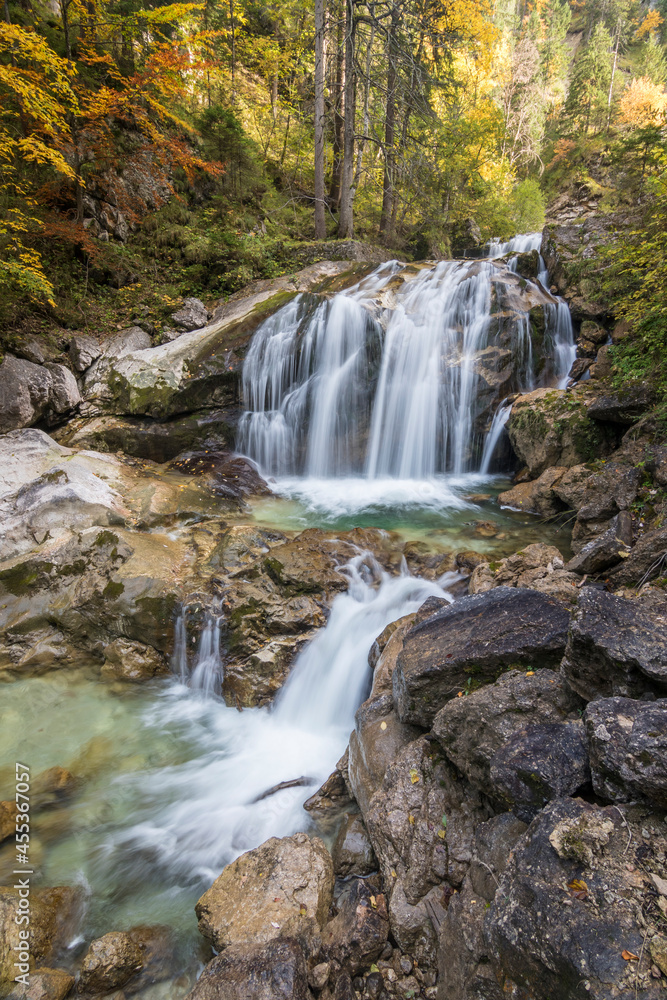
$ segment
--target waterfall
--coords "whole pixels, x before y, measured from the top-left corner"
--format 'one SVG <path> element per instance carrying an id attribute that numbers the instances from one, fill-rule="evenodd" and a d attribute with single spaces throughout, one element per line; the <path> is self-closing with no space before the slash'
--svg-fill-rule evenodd
<path id="1" fill-rule="evenodd" d="M 526 282 L 504 265 L 487 260 L 448 261 L 429 266 L 403 268 L 395 262 L 383 265 L 361 283 L 324 301 L 313 296 L 299 296 L 258 328 L 248 351 L 243 370 L 243 395 L 246 408 L 239 425 L 238 450 L 254 459 L 267 477 L 297 476 L 324 479 L 364 476 L 367 480 L 425 481 L 447 472 L 455 474 L 478 470 L 485 450 L 483 423 L 495 430 L 493 414 L 500 401 L 493 387 L 500 378 L 505 392 L 527 392 L 539 384 L 561 384 L 566 377 L 574 340 L 567 306 L 551 296 L 539 281 L 529 283 L 529 297 L 525 293 Z M 537 301 L 544 311 L 545 345 L 553 345 L 553 355 L 537 373 L 529 308 Z M 494 246 L 489 256 L 539 247 L 540 234 L 531 234 Z M 501 375 L 508 363 L 512 372 Z"/>
<path id="2" fill-rule="evenodd" d="M 308 821 L 301 805 L 329 775 L 347 745 L 357 706 L 369 694 L 372 677 L 367 658 L 372 643 L 389 623 L 418 609 L 429 596 L 452 600 L 445 587 L 459 577 L 448 573 L 437 583 L 408 575 L 389 576 L 369 552 L 360 552 L 341 570 L 349 579 L 349 589 L 335 597 L 327 625 L 298 656 L 287 682 L 274 707 L 237 711 L 215 699 L 186 698 L 179 683 L 166 688 L 159 703 L 146 714 L 145 724 L 177 734 L 186 724 L 199 741 L 190 759 L 170 767 L 116 778 L 135 797 L 134 825 L 111 834 L 100 861 L 116 870 L 121 863 L 127 878 L 138 877 L 149 864 L 173 885 L 194 883 L 202 890 L 235 857 L 272 836 L 286 836 L 303 829 Z M 285 780 L 305 778 L 301 787 L 286 788 L 262 798 L 263 794 Z"/>
<path id="3" fill-rule="evenodd" d="M 490 465 L 495 451 L 510 415 L 512 404 L 503 402 L 496 411 L 488 434 L 486 438 L 480 468 L 481 474 L 487 474 L 490 469 Z"/>
<path id="4" fill-rule="evenodd" d="M 187 629 L 185 612 L 181 609 L 176 619 L 174 633 L 174 649 L 171 660 L 172 671 L 182 683 L 195 690 L 199 690 L 206 696 L 221 695 L 224 672 L 221 651 L 221 618 L 212 611 L 208 611 L 192 664 L 188 660 Z"/>

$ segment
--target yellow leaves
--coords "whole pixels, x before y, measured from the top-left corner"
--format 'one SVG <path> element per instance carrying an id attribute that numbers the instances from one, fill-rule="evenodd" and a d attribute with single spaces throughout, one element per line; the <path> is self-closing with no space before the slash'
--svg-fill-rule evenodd
<path id="1" fill-rule="evenodd" d="M 618 119 L 621 124 L 632 129 L 641 128 L 653 125 L 659 125 L 664 122 L 667 116 L 667 95 L 662 87 L 653 83 L 648 77 L 634 78 L 624 92 L 620 100 Z"/>
<path id="2" fill-rule="evenodd" d="M 574 898 L 585 900 L 589 895 L 587 883 L 581 879 L 576 878 L 567 883 L 567 887 L 571 896 Z"/>
<path id="3" fill-rule="evenodd" d="M 414 825 L 415 823 L 415 818 L 413 814 L 409 814 L 408 817 L 408 821 L 410 825 Z"/>
<path id="4" fill-rule="evenodd" d="M 440 828 L 437 832 L 438 839 L 439 838 L 443 840 L 446 838 L 446 832 L 444 829 Z"/>
<path id="5" fill-rule="evenodd" d="M 62 153 L 48 146 L 33 134 L 18 140 L 16 147 L 23 160 L 39 165 L 49 165 L 58 172 L 73 180 L 75 176 L 75 172 L 71 166 L 65 159 Z"/>
<path id="6" fill-rule="evenodd" d="M 663 18 L 657 10 L 654 9 L 649 11 L 647 15 L 635 33 L 635 39 L 640 40 L 659 28 L 663 22 Z"/>
<path id="7" fill-rule="evenodd" d="M 375 896 L 371 894 L 370 899 L 370 904 L 373 909 L 377 909 L 377 901 Z"/>
<path id="8" fill-rule="evenodd" d="M 409 773 L 411 782 L 413 784 L 417 784 L 420 780 L 420 776 L 418 772 L 415 768 L 412 768 Z"/>
<path id="9" fill-rule="evenodd" d="M 382 721 L 380 725 L 381 730 L 383 730 L 383 731 L 387 729 L 387 725 L 386 721 Z"/>

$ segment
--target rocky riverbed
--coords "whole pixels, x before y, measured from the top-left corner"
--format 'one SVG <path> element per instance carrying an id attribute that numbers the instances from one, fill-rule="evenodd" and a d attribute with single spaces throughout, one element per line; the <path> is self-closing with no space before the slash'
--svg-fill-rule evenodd
<path id="1" fill-rule="evenodd" d="M 607 343 L 624 335 L 567 272 L 585 235 L 570 225 L 547 230 L 542 250 L 556 291 L 568 293 L 578 323 L 578 353 L 567 388 L 539 387 L 514 399 L 507 426 L 514 463 L 513 481 L 470 476 L 447 482 L 447 500 L 349 507 L 346 517 L 293 492 L 278 498 L 252 462 L 233 454 L 243 358 L 256 324 L 301 291 L 325 298 L 366 274 L 362 266 L 326 262 L 239 294 L 210 317 L 202 303 L 187 302 L 158 346 L 140 325 L 107 342 L 76 334 L 62 354 L 5 358 L 0 369 L 0 668 L 7 708 L 0 816 L 0 994 L 14 998 L 129 997 L 205 1000 L 348 1000 L 397 997 L 454 1000 L 661 997 L 667 987 L 667 607 L 665 592 L 667 449 L 648 389 L 614 387 Z M 17 895 L 12 879 L 16 809 L 10 797 L 14 755 L 25 739 L 33 758 L 32 972 L 27 990 L 12 983 Z M 508 287 L 519 296 L 521 274 L 534 275 L 537 261 L 523 253 Z M 342 691 L 326 682 L 348 665 Z"/>

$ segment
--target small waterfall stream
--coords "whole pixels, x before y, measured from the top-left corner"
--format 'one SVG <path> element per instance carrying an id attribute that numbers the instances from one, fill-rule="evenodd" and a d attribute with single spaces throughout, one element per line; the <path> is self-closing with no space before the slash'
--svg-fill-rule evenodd
<path id="1" fill-rule="evenodd" d="M 568 306 L 547 292 L 543 260 L 539 276 L 533 283 L 516 275 L 516 256 L 504 265 L 494 258 L 538 248 L 541 234 L 528 234 L 504 243 L 490 243 L 487 260 L 445 261 L 430 266 L 406 268 L 396 262 L 385 264 L 353 287 L 327 301 L 300 295 L 259 327 L 250 345 L 243 370 L 243 395 L 247 408 L 239 424 L 238 449 L 256 461 L 266 476 L 326 479 L 357 477 L 373 480 L 425 481 L 447 473 L 455 475 L 489 469 L 491 435 L 497 442 L 502 429 L 497 412 L 505 395 L 529 391 L 539 385 L 564 385 L 574 356 L 574 339 Z M 531 310 L 542 308 L 544 329 L 539 355 L 534 346 Z"/>

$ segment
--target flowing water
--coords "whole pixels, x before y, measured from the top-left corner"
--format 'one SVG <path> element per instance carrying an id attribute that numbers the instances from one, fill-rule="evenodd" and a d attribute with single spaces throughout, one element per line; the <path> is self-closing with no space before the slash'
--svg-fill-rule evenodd
<path id="1" fill-rule="evenodd" d="M 334 600 L 327 625 L 300 654 L 274 706 L 240 712 L 222 702 L 221 610 L 212 609 L 196 642 L 183 616 L 176 621 L 172 678 L 136 686 L 102 683 L 94 670 L 62 670 L 4 685 L 1 741 L 7 761 L 19 745 L 35 771 L 61 764 L 82 779 L 82 790 L 70 804 L 37 818 L 32 846 L 43 884 L 80 884 L 87 892 L 86 937 L 141 923 L 166 923 L 177 929 L 179 963 L 192 977 L 199 959 L 193 903 L 230 860 L 268 838 L 307 829 L 309 820 L 301 805 L 330 773 L 347 746 L 356 708 L 368 693 L 372 676 L 366 659 L 372 642 L 388 623 L 418 608 L 430 595 L 450 600 L 451 575 L 431 582 L 408 575 L 389 576 L 368 552 L 360 552 L 343 569 L 350 586 Z M 475 262 L 445 262 L 413 270 L 404 282 L 398 262 L 385 264 L 353 288 L 324 302 L 302 295 L 261 325 L 253 339 L 242 376 L 248 409 L 241 422 L 240 445 L 273 480 L 276 497 L 254 501 L 254 521 L 296 531 L 309 526 L 381 526 L 435 546 L 512 552 L 530 540 L 555 540 L 565 552 L 567 545 L 525 514 L 500 510 L 491 497 L 508 484 L 489 474 L 511 407 L 499 398 L 480 432 L 476 354 L 496 345 L 499 334 L 492 303 L 503 302 L 502 266 L 490 259 Z M 547 294 L 544 303 L 548 363 L 538 372 L 527 313 L 519 311 L 506 334 L 520 388 L 564 381 L 574 340 L 567 306 Z M 538 246 L 534 235 L 494 246 L 492 256 L 504 256 Z M 475 533 L 480 518 L 498 523 L 497 540 Z M 303 784 L 263 797 L 274 785 L 299 778 Z M 0 866 L 12 865 L 7 849 L 0 851 Z M 188 984 L 179 983 L 171 995 L 182 997 Z M 10 783 L 10 770 L 0 772 L 3 785 Z"/>

